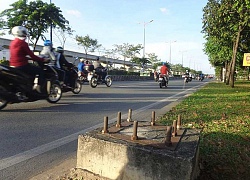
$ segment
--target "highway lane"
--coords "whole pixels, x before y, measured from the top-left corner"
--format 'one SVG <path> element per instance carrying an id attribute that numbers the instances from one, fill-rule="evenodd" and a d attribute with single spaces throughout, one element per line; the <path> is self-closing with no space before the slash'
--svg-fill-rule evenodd
<path id="1" fill-rule="evenodd" d="M 128 109 L 133 109 L 133 119 L 140 120 L 151 120 L 151 111 L 156 111 L 156 115 L 162 114 L 177 103 L 181 99 L 194 91 L 207 82 L 192 81 L 191 83 L 185 84 L 180 80 L 173 80 L 169 82 L 169 87 L 160 89 L 157 83 L 153 81 L 127 81 L 115 82 L 109 89 L 104 85 L 97 86 L 97 88 L 92 88 L 88 85 L 84 85 L 81 93 L 77 95 L 70 93 L 65 93 L 60 101 L 56 104 L 50 104 L 45 101 L 40 101 L 29 103 L 13 104 L 0 111 L 0 139 L 0 179 L 26 179 L 34 175 L 40 171 L 54 165 L 69 155 L 75 154 L 77 146 L 77 136 L 97 127 L 102 126 L 103 116 L 108 116 L 110 122 L 116 120 L 117 113 L 121 111 L 123 120 L 127 118 Z"/>

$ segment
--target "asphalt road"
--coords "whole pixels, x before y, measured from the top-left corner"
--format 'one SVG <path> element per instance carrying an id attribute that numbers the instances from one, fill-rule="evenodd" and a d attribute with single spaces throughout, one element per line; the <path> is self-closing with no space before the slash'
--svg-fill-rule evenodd
<path id="1" fill-rule="evenodd" d="M 64 94 L 61 100 L 55 104 L 51 104 L 44 100 L 30 103 L 10 104 L 0 112 L 0 173 L 0 180 L 12 180 L 16 179 L 21 180 L 25 180 L 37 174 L 43 170 L 51 167 L 57 164 L 68 156 L 76 154 L 78 135 L 96 128 L 102 126 L 104 117 L 107 115 L 110 123 L 116 121 L 117 113 L 121 111 L 122 119 L 127 119 L 128 110 L 132 108 L 132 120 L 151 120 L 151 115 L 152 111 L 156 111 L 156 116 L 160 116 L 169 110 L 185 97 L 204 85 L 207 81 L 193 81 L 184 85 L 183 80 L 171 80 L 168 87 L 160 89 L 157 83 L 153 81 L 115 81 L 111 87 L 109 88 L 104 85 L 100 85 L 95 88 L 91 88 L 88 84 L 84 85 L 80 94 L 76 95 L 70 92 Z"/>

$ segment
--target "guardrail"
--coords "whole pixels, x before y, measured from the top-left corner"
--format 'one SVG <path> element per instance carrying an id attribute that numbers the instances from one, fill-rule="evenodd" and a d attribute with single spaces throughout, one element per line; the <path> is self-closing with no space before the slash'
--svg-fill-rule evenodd
<path id="1" fill-rule="evenodd" d="M 154 77 L 152 76 L 147 76 L 131 75 L 109 75 L 111 76 L 113 81 L 139 81 L 150 80 L 154 80 Z M 183 79 L 180 77 L 170 77 L 170 79 Z"/>
<path id="2" fill-rule="evenodd" d="M 153 76 L 147 76 L 131 75 L 111 75 L 113 81 L 137 81 L 150 80 L 154 80 Z"/>

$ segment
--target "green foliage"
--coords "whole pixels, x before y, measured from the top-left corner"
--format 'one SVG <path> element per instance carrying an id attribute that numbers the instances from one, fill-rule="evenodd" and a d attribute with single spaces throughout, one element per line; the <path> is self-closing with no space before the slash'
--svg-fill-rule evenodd
<path id="1" fill-rule="evenodd" d="M 9 61 L 5 60 L 0 60 L 0 64 L 1 64 L 9 66 Z"/>
<path id="2" fill-rule="evenodd" d="M 151 60 L 150 62 L 149 59 L 144 57 L 140 58 L 139 57 L 135 57 L 130 60 L 130 61 L 134 63 L 139 64 L 143 67 L 148 64 L 151 64 Z"/>
<path id="3" fill-rule="evenodd" d="M 158 66 L 159 62 L 160 64 L 161 59 L 158 59 L 158 56 L 154 53 L 151 53 L 147 54 L 149 58 L 148 59 L 152 65 L 154 70 L 156 70 Z"/>
<path id="4" fill-rule="evenodd" d="M 27 0 L 19 0 L 10 5 L 11 7 L 10 9 L 6 9 L 0 13 L 0 18 L 6 17 L 7 19 L 8 20 L 4 23 L 5 28 L 11 29 L 15 26 L 21 26 L 21 25 L 25 26 L 28 30 L 30 35 L 31 41 L 33 44 L 35 49 L 37 43 L 40 37 L 45 40 L 45 36 L 44 34 L 48 32 L 49 27 L 52 25 L 53 28 L 59 27 L 63 29 L 67 29 L 68 27 L 67 26 L 69 23 L 64 17 L 61 13 L 60 7 L 56 7 L 54 3 L 49 4 L 44 2 L 40 0 L 32 1 L 28 2 Z"/>
<path id="5" fill-rule="evenodd" d="M 124 43 L 121 45 L 116 45 L 118 44 L 112 45 L 115 47 L 115 51 L 119 54 L 124 57 L 124 59 L 128 58 L 132 58 L 136 57 L 137 54 L 140 54 L 140 50 L 143 49 L 143 48 L 141 44 L 135 45 L 137 46 L 128 43 Z"/>
<path id="6" fill-rule="evenodd" d="M 200 142 L 200 166 L 204 168 L 201 169 L 201 177 L 198 179 L 226 179 L 230 180 L 237 179 L 247 179 L 250 175 L 249 166 L 250 168 L 250 115 L 250 94 L 249 90 L 250 86 L 250 81 L 237 81 L 235 84 L 235 88 L 230 88 L 220 82 L 214 82 L 210 83 L 187 98 L 170 111 L 165 114 L 165 116 L 160 120 L 166 124 L 171 125 L 173 121 L 177 119 L 178 115 L 181 115 L 183 126 L 187 128 L 196 128 L 203 129 Z"/>
<path id="7" fill-rule="evenodd" d="M 100 43 L 99 45 L 97 39 L 93 39 L 88 36 L 90 35 L 83 36 L 85 37 L 76 35 L 76 38 L 75 38 L 78 44 L 79 45 L 83 46 L 83 47 L 85 51 L 86 56 L 88 52 L 94 52 L 95 50 L 96 49 L 100 47 L 101 45 Z"/>
<path id="8" fill-rule="evenodd" d="M 127 43 L 124 43 L 121 45 L 114 44 L 113 46 L 115 47 L 114 51 L 118 53 L 119 55 L 123 56 L 125 62 L 126 58 L 135 58 L 137 54 L 141 54 L 139 53 L 141 49 L 143 49 L 142 45 L 140 44 L 139 44 L 135 46 L 131 44 Z M 125 63 L 123 68 L 125 69 Z"/>
<path id="9" fill-rule="evenodd" d="M 229 68 L 229 73 L 227 79 L 230 79 L 230 85 L 234 88 L 234 80 L 233 76 L 236 67 L 240 67 L 240 63 L 242 63 L 243 52 L 249 52 L 250 38 L 250 21 L 249 0 L 236 0 L 238 1 L 230 0 L 225 1 L 215 0 L 208 0 L 207 5 L 203 9 L 203 27 L 202 31 L 205 35 L 206 40 L 205 47 L 204 51 L 208 56 L 211 63 L 214 66 L 231 60 Z"/>

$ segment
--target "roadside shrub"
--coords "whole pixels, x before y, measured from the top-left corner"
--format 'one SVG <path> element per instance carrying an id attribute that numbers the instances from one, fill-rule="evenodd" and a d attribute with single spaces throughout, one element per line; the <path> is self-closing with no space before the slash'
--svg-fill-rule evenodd
<path id="1" fill-rule="evenodd" d="M 9 66 L 9 61 L 5 60 L 0 60 L 0 64 L 1 64 Z"/>

